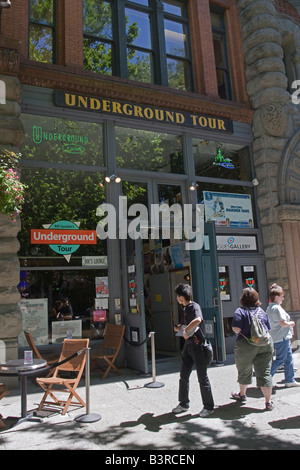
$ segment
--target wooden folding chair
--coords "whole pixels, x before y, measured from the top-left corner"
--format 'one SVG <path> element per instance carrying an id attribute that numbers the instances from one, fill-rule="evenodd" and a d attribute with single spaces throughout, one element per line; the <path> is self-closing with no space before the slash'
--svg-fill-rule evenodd
<path id="1" fill-rule="evenodd" d="M 85 403 L 77 393 L 76 390 L 81 378 L 86 362 L 86 355 L 84 350 L 83 352 L 63 364 L 57 366 L 55 369 L 52 377 L 40 378 L 36 378 L 37 383 L 45 390 L 45 392 L 38 409 L 40 412 L 45 404 L 55 406 L 61 407 L 63 416 L 66 413 L 70 404 L 85 406 Z M 59 362 L 63 361 L 75 353 L 88 347 L 89 343 L 89 339 L 65 339 L 60 357 Z M 76 373 L 76 378 L 65 378 L 60 376 L 61 372 L 68 372 Z M 69 395 L 67 400 L 62 400 L 57 396 L 62 393 L 68 393 Z M 48 396 L 52 397 L 52 401 L 47 401 Z M 73 401 L 74 397 L 77 401 Z"/>
<path id="2" fill-rule="evenodd" d="M 48 359 L 43 358 L 36 346 L 34 340 L 32 336 L 28 331 L 24 331 L 24 334 L 28 344 L 34 355 L 37 359 L 40 359 L 47 360 L 47 365 L 49 366 L 53 364 L 58 361 L 59 357 L 59 355 L 49 357 Z M 54 370 L 50 370 L 50 371 L 47 376 L 48 377 L 52 375 Z M 33 379 L 33 382 L 36 383 L 35 379 Z"/>
<path id="3" fill-rule="evenodd" d="M 103 372 L 102 379 L 106 378 L 112 367 L 119 375 L 121 373 L 114 363 L 119 353 L 122 343 L 125 329 L 124 325 L 107 324 L 105 333 L 103 341 L 97 354 L 91 354 L 91 370 L 97 365 L 101 369 L 98 363 L 101 359 L 105 361 L 108 367 Z M 104 352 L 107 350 L 109 352 Z"/>

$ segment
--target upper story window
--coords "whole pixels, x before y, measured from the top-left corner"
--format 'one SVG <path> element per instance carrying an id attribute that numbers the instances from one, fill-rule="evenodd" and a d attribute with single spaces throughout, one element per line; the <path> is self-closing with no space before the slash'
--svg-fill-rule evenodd
<path id="1" fill-rule="evenodd" d="M 170 87 L 185 90 L 191 90 L 191 61 L 189 51 L 188 19 L 185 10 L 185 5 L 181 2 L 168 0 L 163 2 L 164 6 L 164 31 L 166 50 L 168 78 L 168 83 Z"/>
<path id="2" fill-rule="evenodd" d="M 112 74 L 112 58 L 114 46 L 112 27 L 112 7 L 111 2 L 106 1 L 88 0 L 84 0 L 83 5 L 83 24 L 84 38 L 83 42 L 84 52 L 84 66 L 86 70 L 89 70 L 110 75 Z"/>
<path id="3" fill-rule="evenodd" d="M 219 97 L 224 99 L 231 100 L 232 96 L 230 74 L 228 55 L 226 41 L 226 33 L 223 10 L 213 6 L 211 8 L 211 18 L 213 37 L 213 41 L 215 57 L 216 69 L 217 76 L 218 90 Z"/>
<path id="4" fill-rule="evenodd" d="M 46 63 L 55 63 L 55 52 L 54 48 L 55 40 L 55 0 L 29 0 L 29 59 Z"/>
<path id="5" fill-rule="evenodd" d="M 147 83 L 154 83 L 184 90 L 192 90 L 192 68 L 189 41 L 188 21 L 186 5 L 186 0 L 177 1 L 173 0 L 162 1 L 150 0 L 129 1 L 119 0 L 83 0 L 83 28 L 84 66 L 86 70 L 117 76 Z"/>

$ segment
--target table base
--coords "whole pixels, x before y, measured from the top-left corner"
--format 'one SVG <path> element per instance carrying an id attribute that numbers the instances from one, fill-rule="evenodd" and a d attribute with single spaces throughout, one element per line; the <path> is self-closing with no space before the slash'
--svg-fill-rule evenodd
<path id="1" fill-rule="evenodd" d="M 29 413 L 27 416 L 23 417 L 14 417 L 10 416 L 4 419 L 9 420 L 16 420 L 16 423 L 15 423 L 11 426 L 14 427 L 18 425 L 28 421 L 31 422 L 43 422 L 43 419 L 38 417 L 33 414 L 35 413 Z"/>

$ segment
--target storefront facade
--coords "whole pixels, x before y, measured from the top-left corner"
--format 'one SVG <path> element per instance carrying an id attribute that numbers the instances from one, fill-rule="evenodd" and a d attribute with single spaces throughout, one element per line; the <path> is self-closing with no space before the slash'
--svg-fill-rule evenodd
<path id="1" fill-rule="evenodd" d="M 136 316 L 139 302 L 135 267 L 124 260 L 127 254 L 126 238 L 130 238 L 127 230 L 120 237 L 120 227 L 139 215 L 132 204 L 141 204 L 148 212 L 149 230 L 141 244 L 143 267 L 139 275 L 144 294 L 146 331 L 155 331 L 158 349 L 176 351 L 178 345 L 173 333 L 173 324 L 179 320 L 173 292 L 177 281 L 191 278 L 191 260 L 182 237 L 175 239 L 173 233 L 167 238 L 162 230 L 153 241 L 150 232 L 152 211 L 158 210 L 161 204 L 185 206 L 189 204 L 204 205 L 207 214 L 206 221 L 216 225 L 218 250 L 223 265 L 219 268 L 221 283 L 227 275 L 226 291 L 222 288 L 223 305 L 230 301 L 231 306 L 225 313 L 225 324 L 230 335 L 230 321 L 233 305 L 237 303 L 242 288 L 250 277 L 257 288 L 257 277 L 262 271 L 251 265 L 251 257 L 254 253 L 262 261 L 260 247 L 251 164 L 251 128 L 223 118 L 142 106 L 137 103 L 119 101 L 23 86 L 23 111 L 21 118 L 25 132 L 25 143 L 21 153 L 28 158 L 22 160 L 22 181 L 28 185 L 26 202 L 23 209 L 19 256 L 21 267 L 20 289 L 24 298 L 48 299 L 45 303 L 49 322 L 45 342 L 52 342 L 71 328 L 71 323 L 59 324 L 50 314 L 57 300 L 67 297 L 73 309 L 74 334 L 86 335 L 94 339 L 101 338 L 106 319 L 114 322 L 119 311 L 121 322 L 125 311 Z M 62 240 L 54 245 L 52 234 L 48 241 L 42 238 L 43 230 L 65 231 L 74 227 L 88 234 L 95 233 L 97 238 L 70 245 Z M 101 221 L 107 222 L 104 203 L 116 209 L 116 234 L 107 226 L 101 229 Z M 228 268 L 227 253 L 241 265 L 236 271 Z M 106 183 L 105 177 L 115 175 L 122 180 L 118 184 L 115 178 Z M 124 198 L 122 217 L 120 221 L 120 197 Z M 248 257 L 247 261 L 238 261 L 246 249 Z M 218 212 L 216 208 L 220 197 L 224 201 Z M 231 289 L 237 285 L 237 277 L 241 282 L 235 293 Z M 189 189 L 194 181 L 196 188 Z M 55 332 L 59 327 L 66 331 Z"/>
<path id="2" fill-rule="evenodd" d="M 38 345 L 54 345 L 69 334 L 100 340 L 107 322 L 126 324 L 126 343 L 121 355 L 122 362 L 138 370 L 147 371 L 147 334 L 154 330 L 157 350 L 173 353 L 180 350 L 180 340 L 174 336 L 173 325 L 182 319 L 173 289 L 178 282 L 191 282 L 195 298 L 203 307 L 208 332 L 221 362 L 233 348 L 231 320 L 243 287 L 251 285 L 259 291 L 263 305 L 267 305 L 267 284 L 253 153 L 252 112 L 246 92 L 237 2 L 229 0 L 215 2 L 201 1 L 78 1 L 51 2 L 53 17 L 38 17 L 33 2 L 15 1 L 19 10 L 12 8 L 2 12 L 8 22 L 2 25 L 3 33 L 14 39 L 19 38 L 16 24 L 20 9 L 28 19 L 14 72 L 6 71 L 2 77 L 6 84 L 10 74 L 19 86 L 14 100 L 20 104 L 14 116 L 23 134 L 17 143 L 15 134 L 8 140 L 2 134 L 2 146 L 17 148 L 22 152 L 22 181 L 28 186 L 18 234 L 19 248 L 9 256 L 14 259 L 17 251 L 20 275 L 15 285 L 22 300 L 15 305 L 12 296 L 4 301 L 14 313 L 16 327 L 12 334 L 7 321 L 1 339 L 7 344 L 18 339 L 20 348 L 25 346 L 22 329 L 32 329 Z M 189 205 L 204 215 L 204 246 L 199 250 L 187 249 L 187 233 L 166 232 L 156 216 L 165 204 L 168 208 L 176 204 L 182 215 Z M 118 24 L 106 22 L 98 30 L 91 22 L 91 15 L 104 15 L 103 7 L 107 15 L 121 20 Z M 72 308 L 72 318 L 63 318 L 55 312 L 56 302 L 66 298 Z M 139 238 L 131 234 L 141 229 L 141 208 L 148 227 Z M 45 29 L 52 40 L 45 49 L 39 46 L 38 35 L 46 37 Z M 7 308 L 0 313 L 7 319 Z"/>

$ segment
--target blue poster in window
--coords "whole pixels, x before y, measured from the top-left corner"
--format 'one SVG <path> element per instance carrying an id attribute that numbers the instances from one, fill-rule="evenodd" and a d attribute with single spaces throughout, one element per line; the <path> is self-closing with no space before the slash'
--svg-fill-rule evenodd
<path id="1" fill-rule="evenodd" d="M 246 194 L 225 193 L 208 191 L 203 191 L 205 211 L 205 221 L 214 221 L 217 226 L 224 226 L 242 228 L 248 228 L 253 227 L 253 218 L 251 196 Z"/>

